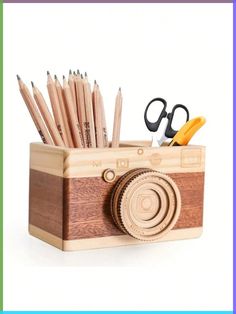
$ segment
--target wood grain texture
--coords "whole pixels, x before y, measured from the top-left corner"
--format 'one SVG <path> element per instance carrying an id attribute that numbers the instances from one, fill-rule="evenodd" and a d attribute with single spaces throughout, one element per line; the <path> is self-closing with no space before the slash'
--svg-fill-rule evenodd
<path id="1" fill-rule="evenodd" d="M 98 237 L 122 234 L 122 233 L 115 225 L 110 214 L 110 196 L 114 183 L 107 183 L 101 178 L 95 178 L 69 179 L 64 179 L 64 193 L 65 197 L 64 218 L 64 229 L 63 238 L 68 240 L 80 238 Z"/>
<path id="2" fill-rule="evenodd" d="M 101 177 L 87 178 L 62 178 L 31 169 L 30 174 L 30 224 L 40 228 L 56 236 L 63 237 L 64 240 L 70 240 L 112 236 L 121 235 L 122 233 L 114 224 L 110 214 L 110 199 L 111 191 L 116 181 L 107 184 Z M 204 172 L 198 173 L 178 173 L 168 174 L 176 183 L 179 188 L 181 194 L 182 204 L 180 216 L 174 229 L 198 227 L 202 227 L 203 205 Z"/>
<path id="3" fill-rule="evenodd" d="M 180 190 L 182 203 L 181 209 L 180 216 L 174 229 L 183 228 L 188 228 L 202 226 L 203 224 L 203 212 L 204 190 L 204 172 L 199 173 L 191 173 L 185 174 L 187 173 L 168 174 L 175 182 Z"/>
<path id="4" fill-rule="evenodd" d="M 179 240 L 195 238 L 201 236 L 202 232 L 202 227 L 191 228 L 181 229 L 173 229 L 166 235 L 159 239 L 155 241 L 149 242 L 145 241 L 141 241 L 124 234 L 122 235 L 82 239 L 70 240 L 64 240 L 49 233 L 39 228 L 29 224 L 29 233 L 33 236 L 38 238 L 64 251 L 69 251 L 82 250 L 102 248 L 122 246 L 133 245 L 145 245 L 165 241 Z"/>
<path id="5" fill-rule="evenodd" d="M 117 175 L 122 175 L 131 169 L 138 168 L 149 168 L 166 173 L 178 173 L 203 172 L 205 164 L 205 150 L 203 146 L 174 147 L 163 147 L 159 148 L 147 147 L 108 148 L 76 150 L 67 151 L 65 154 L 63 177 L 67 178 L 90 177 L 96 177 L 101 176 L 104 170 L 108 168 L 114 169 Z"/>
<path id="6" fill-rule="evenodd" d="M 33 170 L 31 170 L 30 173 L 29 205 L 29 224 L 36 226 L 58 237 L 62 238 L 63 234 L 63 178 L 57 176 L 45 174 L 45 173 Z"/>
<path id="7" fill-rule="evenodd" d="M 38 144 L 32 143 L 30 146 L 30 169 L 38 170 L 39 171 L 46 174 L 50 173 L 52 175 L 63 177 L 64 152 L 64 151 L 63 147 L 46 145 L 37 143 Z"/>
<path id="8" fill-rule="evenodd" d="M 181 173 L 204 172 L 205 164 L 205 147 L 195 145 L 168 147 L 163 147 L 157 148 L 148 146 L 149 142 L 127 142 L 120 145 L 130 145 L 129 147 L 109 148 L 98 148 L 74 149 L 64 148 L 36 143 L 31 144 L 31 161 L 30 165 L 31 169 L 39 170 L 46 173 L 60 175 L 66 178 L 95 177 L 101 177 L 105 169 L 110 168 L 114 170 L 118 176 L 124 174 L 131 169 L 145 167 L 166 173 Z M 63 159 L 55 163 L 54 155 L 60 155 Z M 135 146 L 143 144 L 147 146 Z"/>
<path id="9" fill-rule="evenodd" d="M 59 249 L 63 250 L 64 248 L 63 242 L 64 242 L 62 238 L 54 235 L 40 228 L 33 225 L 29 224 L 29 234 L 45 242 L 54 246 Z"/>

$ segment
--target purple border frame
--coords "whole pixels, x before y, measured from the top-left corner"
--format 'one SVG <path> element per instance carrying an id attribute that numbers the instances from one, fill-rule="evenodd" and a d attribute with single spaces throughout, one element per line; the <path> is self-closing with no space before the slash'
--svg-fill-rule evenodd
<path id="1" fill-rule="evenodd" d="M 6 0 L 2 2 L 5 3 L 233 3 L 233 0 L 146 0 L 148 1 L 140 0 L 86 0 L 71 0 L 67 1 L 63 0 L 48 0 L 50 1 L 44 0 Z"/>
<path id="2" fill-rule="evenodd" d="M 235 126 L 234 122 L 236 121 L 236 97 L 235 99 L 236 93 L 236 66 L 235 62 L 236 42 L 235 34 L 236 24 L 236 0 L 233 0 L 233 313 L 236 313 L 236 296 L 235 298 L 236 290 L 236 283 L 235 262 L 235 248 L 236 228 L 235 229 L 236 221 L 236 178 L 235 180 L 236 174 L 236 164 L 235 160 L 236 156 L 236 133 Z"/>

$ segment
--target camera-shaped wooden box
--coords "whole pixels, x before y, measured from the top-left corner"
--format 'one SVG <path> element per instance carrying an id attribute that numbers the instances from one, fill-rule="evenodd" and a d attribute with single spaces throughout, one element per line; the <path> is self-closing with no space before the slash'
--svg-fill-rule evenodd
<path id="1" fill-rule="evenodd" d="M 30 180 L 29 203 L 29 230 L 30 234 L 56 247 L 66 251 L 95 248 L 108 247 L 173 240 L 193 238 L 201 236 L 203 221 L 204 170 L 205 160 L 205 147 L 199 146 L 150 147 L 150 142 L 133 142 L 122 142 L 119 148 L 73 149 L 52 146 L 36 143 L 31 144 L 30 151 Z"/>

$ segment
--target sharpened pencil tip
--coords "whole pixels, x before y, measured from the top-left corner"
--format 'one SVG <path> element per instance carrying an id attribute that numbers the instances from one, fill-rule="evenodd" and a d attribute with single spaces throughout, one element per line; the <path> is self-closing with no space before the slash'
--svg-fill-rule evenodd
<path id="1" fill-rule="evenodd" d="M 95 79 L 94 81 L 94 85 L 97 85 L 97 81 Z"/>
<path id="2" fill-rule="evenodd" d="M 47 71 L 47 75 L 50 75 L 50 73 L 51 72 Z"/>
<path id="3" fill-rule="evenodd" d="M 86 78 L 87 76 L 87 72 L 86 71 L 84 75 L 85 75 Z"/>
<path id="4" fill-rule="evenodd" d="M 81 74 L 81 79 L 83 79 L 83 74 Z"/>
<path id="5" fill-rule="evenodd" d="M 69 73 L 70 76 L 72 74 L 72 70 L 70 68 Z"/>
<path id="6" fill-rule="evenodd" d="M 76 76 L 76 72 L 74 71 L 73 70 L 73 75 Z"/>
<path id="7" fill-rule="evenodd" d="M 121 87 L 119 87 L 119 92 L 121 92 Z"/>
<path id="8" fill-rule="evenodd" d="M 31 84 L 34 89 L 34 84 L 32 80 L 31 83 Z"/>
<path id="9" fill-rule="evenodd" d="M 65 79 L 65 75 L 63 75 L 63 81 Z"/>
<path id="10" fill-rule="evenodd" d="M 17 80 L 21 80 L 20 76 L 18 74 L 16 75 L 17 79 Z"/>
<path id="11" fill-rule="evenodd" d="M 80 75 L 80 72 L 77 68 L 77 75 Z"/>
<path id="12" fill-rule="evenodd" d="M 54 79 L 57 80 L 57 75 L 54 75 Z"/>

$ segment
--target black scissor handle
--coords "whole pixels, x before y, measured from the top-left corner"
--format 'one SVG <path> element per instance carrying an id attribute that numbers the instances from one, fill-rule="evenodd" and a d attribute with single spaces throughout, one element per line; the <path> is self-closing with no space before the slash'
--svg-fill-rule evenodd
<path id="1" fill-rule="evenodd" d="M 172 128 L 172 122 L 174 117 L 175 111 L 179 108 L 183 108 L 186 113 L 186 123 L 189 119 L 189 113 L 188 108 L 181 104 L 178 104 L 174 106 L 171 112 L 167 114 L 168 123 L 166 128 L 165 135 L 165 136 L 169 138 L 173 138 L 176 134 L 179 131 Z"/>
<path id="2" fill-rule="evenodd" d="M 158 129 L 160 125 L 162 119 L 167 116 L 166 108 L 167 106 L 167 102 L 162 98 L 153 98 L 148 104 L 145 110 L 144 115 L 144 120 L 147 127 L 149 131 L 154 132 L 156 132 Z M 150 122 L 147 117 L 147 113 L 150 106 L 153 102 L 161 102 L 163 104 L 163 108 L 161 112 L 157 121 L 155 122 Z"/>

